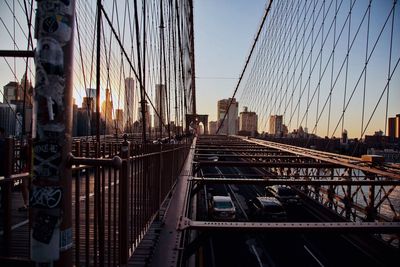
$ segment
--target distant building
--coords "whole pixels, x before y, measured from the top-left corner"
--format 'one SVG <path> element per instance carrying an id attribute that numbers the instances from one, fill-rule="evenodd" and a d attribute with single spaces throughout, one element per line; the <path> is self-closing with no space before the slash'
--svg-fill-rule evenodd
<path id="1" fill-rule="evenodd" d="M 96 135 L 97 131 L 97 112 L 89 113 L 87 109 L 82 107 L 77 109 L 77 136 L 85 136 Z M 99 126 L 100 134 L 105 134 L 105 122 L 101 117 L 100 120 L 100 124 Z"/>
<path id="2" fill-rule="evenodd" d="M 234 135 L 238 133 L 238 125 L 239 127 L 238 118 L 238 108 L 239 104 L 236 100 L 235 98 L 230 98 L 228 99 L 223 99 L 218 101 L 217 111 L 218 127 L 222 124 L 221 128 L 220 129 L 219 134 L 223 134 Z M 228 112 L 229 103 L 231 102 L 232 99 L 232 103 L 230 107 Z M 225 114 L 227 114 L 224 122 L 221 121 L 225 118 Z"/>
<path id="3" fill-rule="evenodd" d="M 86 97 L 82 98 L 84 99 L 87 98 L 86 103 L 87 104 L 90 104 L 90 108 L 91 112 L 92 112 L 96 111 L 97 95 L 96 89 L 92 88 L 86 88 Z M 82 103 L 82 107 L 87 107 L 85 106 L 87 105 L 83 106 L 83 104 Z"/>
<path id="4" fill-rule="evenodd" d="M 106 91 L 106 97 L 105 101 L 103 101 L 101 108 L 101 113 L 106 123 L 106 134 L 108 134 L 112 132 L 113 124 L 113 103 L 111 99 L 111 96 L 110 89 L 107 88 Z"/>
<path id="5" fill-rule="evenodd" d="M 344 130 L 342 133 L 341 140 L 340 138 L 340 143 L 343 145 L 347 145 L 348 143 L 348 134 L 347 130 Z"/>
<path id="6" fill-rule="evenodd" d="M 131 77 L 129 77 L 125 79 L 125 97 L 124 114 L 124 118 L 125 126 L 128 126 L 128 128 L 133 125 L 134 117 L 134 109 L 135 105 L 134 94 L 134 79 Z"/>
<path id="7" fill-rule="evenodd" d="M 5 103 L 9 103 L 13 100 L 16 100 L 18 97 L 18 90 L 19 86 L 18 82 L 9 82 L 8 84 L 3 87 L 3 102 Z"/>
<path id="8" fill-rule="evenodd" d="M 210 121 L 209 124 L 209 134 L 213 135 L 216 134 L 217 128 L 218 126 L 218 122 L 216 121 Z"/>
<path id="9" fill-rule="evenodd" d="M 282 134 L 283 132 L 283 116 L 281 115 L 271 115 L 269 121 L 269 133 L 273 135 L 278 136 Z"/>
<path id="10" fill-rule="evenodd" d="M 258 117 L 256 113 L 254 112 L 249 112 L 247 107 L 244 107 L 243 111 L 241 113 L 240 111 L 239 122 L 239 131 L 250 132 L 254 137 L 254 135 L 257 131 L 258 127 Z"/>
<path id="11" fill-rule="evenodd" d="M 26 106 L 32 106 L 32 95 L 33 89 L 31 81 L 28 79 L 26 79 L 26 74 L 24 74 L 22 78 L 20 83 L 13 81 L 11 81 L 3 87 L 3 103 L 9 103 L 12 101 L 20 100 L 22 101 L 26 100 L 25 101 Z"/>
<path id="12" fill-rule="evenodd" d="M 33 89 L 32 82 L 28 79 L 26 77 L 26 72 L 21 79 L 20 84 L 18 91 L 18 100 L 25 101 L 25 106 L 30 107 L 32 107 L 32 101 Z"/>
<path id="13" fill-rule="evenodd" d="M 156 110 L 160 117 L 157 116 L 157 114 L 154 114 L 154 126 L 157 132 L 158 130 L 159 132 L 160 124 L 160 118 L 161 116 L 161 120 L 165 125 L 166 121 L 166 117 L 165 115 L 166 113 L 166 108 L 165 110 L 166 105 L 165 92 L 165 85 L 163 84 L 156 84 L 155 87 L 155 104 Z"/>
<path id="14" fill-rule="evenodd" d="M 90 113 L 92 113 L 96 111 L 95 100 L 94 98 L 90 97 L 83 97 L 82 105 L 82 109 L 83 108 L 87 109 Z"/>
<path id="15" fill-rule="evenodd" d="M 394 117 L 388 118 L 388 136 L 391 138 L 400 138 L 400 114 L 397 114 L 396 117 Z"/>
<path id="16" fill-rule="evenodd" d="M 124 128 L 123 115 L 123 109 L 116 109 L 115 112 L 115 123 L 114 127 L 118 130 L 118 133 L 122 133 Z"/>
<path id="17" fill-rule="evenodd" d="M 150 110 L 150 106 L 151 105 L 147 104 L 145 106 L 145 112 L 146 128 L 146 132 L 149 132 L 151 128 L 151 123 Z M 141 124 L 142 124 L 142 118 L 141 105 L 139 105 L 138 112 L 138 119 Z"/>
<path id="18" fill-rule="evenodd" d="M 388 136 L 392 138 L 395 138 L 396 136 L 396 117 L 391 117 L 393 118 L 388 118 Z"/>
<path id="19" fill-rule="evenodd" d="M 0 104 L 0 127 L 4 128 L 6 136 L 13 135 L 15 135 L 16 123 L 16 106 L 12 104 Z"/>
<path id="20" fill-rule="evenodd" d="M 284 124 L 282 124 L 282 130 L 283 136 L 286 136 L 287 135 L 289 131 L 288 132 L 288 127 Z"/>

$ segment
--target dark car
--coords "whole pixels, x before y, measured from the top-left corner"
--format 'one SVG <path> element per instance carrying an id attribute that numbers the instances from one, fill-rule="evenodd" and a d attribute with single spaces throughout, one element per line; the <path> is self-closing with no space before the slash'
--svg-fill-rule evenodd
<path id="1" fill-rule="evenodd" d="M 273 197 L 264 197 L 260 196 L 250 200 L 246 203 L 248 204 L 250 218 L 255 220 L 272 221 L 286 221 L 287 215 L 282 203 Z"/>
<path id="2" fill-rule="evenodd" d="M 275 186 L 266 187 L 266 191 L 273 195 L 276 198 L 282 203 L 286 205 L 300 205 L 301 203 L 300 198 L 298 195 L 291 187 L 285 186 L 273 185 Z"/>
<path id="3" fill-rule="evenodd" d="M 211 198 L 210 205 L 210 213 L 211 219 L 216 220 L 229 220 L 227 221 L 234 220 L 236 217 L 236 210 L 233 202 L 230 196 L 214 196 Z"/>

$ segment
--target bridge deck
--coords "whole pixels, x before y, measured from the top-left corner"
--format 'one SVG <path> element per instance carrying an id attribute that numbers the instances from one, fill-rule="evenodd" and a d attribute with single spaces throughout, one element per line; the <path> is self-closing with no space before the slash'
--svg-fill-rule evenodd
<path id="1" fill-rule="evenodd" d="M 151 266 L 177 266 L 179 260 L 178 257 L 178 253 L 182 246 L 181 241 L 181 231 L 177 231 L 177 224 L 184 208 L 184 199 L 186 196 L 189 179 L 192 173 L 192 163 L 195 149 L 191 149 L 183 167 L 172 194 L 169 199 L 164 202 L 164 206 L 161 208 L 159 220 L 155 221 L 150 228 L 150 231 L 145 235 L 144 239 L 135 250 L 127 265 L 130 266 L 145 266 L 149 264 Z M 196 141 L 194 141 L 192 147 L 194 148 Z"/>

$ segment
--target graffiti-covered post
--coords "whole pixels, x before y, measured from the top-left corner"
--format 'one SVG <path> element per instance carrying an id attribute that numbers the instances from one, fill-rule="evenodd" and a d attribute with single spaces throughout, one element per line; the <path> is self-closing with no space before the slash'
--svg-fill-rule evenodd
<path id="1" fill-rule="evenodd" d="M 42 266 L 51 266 L 55 264 L 59 266 L 72 266 L 72 222 L 71 169 L 67 163 L 68 155 L 71 150 L 72 108 L 72 87 L 73 43 L 75 0 L 37 0 L 35 35 L 37 42 L 35 53 L 36 78 L 34 93 L 33 134 L 33 159 L 32 182 L 30 193 L 30 209 L 32 222 L 30 231 L 31 239 L 31 259 Z"/>

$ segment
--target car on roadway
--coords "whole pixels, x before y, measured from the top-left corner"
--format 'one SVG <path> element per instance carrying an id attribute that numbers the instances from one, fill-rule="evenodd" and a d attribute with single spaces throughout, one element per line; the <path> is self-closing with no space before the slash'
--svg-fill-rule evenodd
<path id="1" fill-rule="evenodd" d="M 272 186 L 268 186 L 265 188 L 267 193 L 269 193 L 277 199 L 283 204 L 288 206 L 292 206 L 301 205 L 301 200 L 298 194 L 291 187 L 285 186 L 276 185 Z"/>
<path id="2" fill-rule="evenodd" d="M 236 209 L 232 200 L 230 196 L 222 196 L 214 195 L 216 196 L 212 196 L 210 203 L 210 216 L 212 220 L 229 221 L 235 220 L 236 216 Z"/>
<path id="3" fill-rule="evenodd" d="M 249 215 L 250 219 L 254 220 L 271 221 L 287 221 L 287 214 L 284 207 L 280 201 L 274 197 L 260 196 L 249 200 L 248 199 L 247 203 L 249 210 Z"/>

